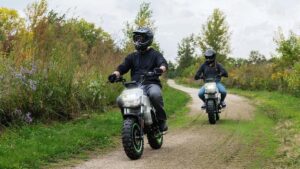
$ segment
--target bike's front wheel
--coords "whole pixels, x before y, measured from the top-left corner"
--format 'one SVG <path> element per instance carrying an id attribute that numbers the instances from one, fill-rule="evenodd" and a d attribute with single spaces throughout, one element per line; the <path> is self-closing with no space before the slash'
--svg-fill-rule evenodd
<path id="1" fill-rule="evenodd" d="M 132 160 L 139 159 L 143 153 L 144 146 L 144 142 L 143 137 L 141 134 L 141 128 L 136 119 L 134 118 L 126 118 L 123 123 L 122 136 L 122 141 L 124 150 L 127 156 Z"/>
<path id="2" fill-rule="evenodd" d="M 216 118 L 216 108 L 215 104 L 213 100 L 208 100 L 207 103 L 207 112 L 210 125 L 211 124 L 215 124 L 217 119 Z"/>

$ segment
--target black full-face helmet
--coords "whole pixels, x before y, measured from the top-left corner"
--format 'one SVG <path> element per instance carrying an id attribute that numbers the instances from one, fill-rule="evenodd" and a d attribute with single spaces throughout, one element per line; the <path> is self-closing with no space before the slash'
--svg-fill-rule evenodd
<path id="1" fill-rule="evenodd" d="M 207 49 L 204 54 L 204 55 L 206 59 L 206 61 L 211 62 L 211 63 L 215 61 L 216 57 L 216 52 L 212 49 Z"/>
<path id="2" fill-rule="evenodd" d="M 143 27 L 139 28 L 137 30 L 133 31 L 133 39 L 134 45 L 136 49 L 136 50 L 140 51 L 144 51 L 152 44 L 153 40 L 153 36 L 154 36 L 152 31 L 148 28 Z"/>

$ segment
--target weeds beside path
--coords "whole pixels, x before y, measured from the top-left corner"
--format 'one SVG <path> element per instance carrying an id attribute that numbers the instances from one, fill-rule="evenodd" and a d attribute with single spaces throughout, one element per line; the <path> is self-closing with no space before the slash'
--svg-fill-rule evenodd
<path id="1" fill-rule="evenodd" d="M 98 112 L 91 113 L 87 116 L 77 120 L 63 123 L 55 122 L 50 125 L 39 124 L 35 125 L 25 126 L 6 129 L 5 133 L 0 138 L 0 168 L 37 168 L 63 160 L 76 157 L 86 159 L 88 155 L 87 151 L 92 151 L 97 149 L 100 154 L 108 148 L 112 147 L 118 143 L 114 142 L 114 138 L 119 137 L 122 124 L 122 118 L 118 110 L 116 109 L 105 113 Z M 178 126 L 187 121 L 185 117 L 184 112 L 187 110 L 185 105 L 189 99 L 187 95 L 181 92 L 165 86 L 164 89 L 164 96 L 166 104 L 166 110 L 171 120 L 171 126 Z"/>

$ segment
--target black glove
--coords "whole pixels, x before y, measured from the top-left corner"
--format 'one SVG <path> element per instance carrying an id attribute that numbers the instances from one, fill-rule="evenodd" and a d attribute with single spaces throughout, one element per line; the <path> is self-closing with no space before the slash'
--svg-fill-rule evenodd
<path id="1" fill-rule="evenodd" d="M 116 74 L 112 74 L 108 76 L 108 80 L 110 83 L 114 83 L 116 81 L 117 77 L 117 75 Z"/>
<path id="2" fill-rule="evenodd" d="M 162 75 L 163 71 L 163 70 L 159 68 L 155 68 L 154 71 L 155 75 L 159 75 L 158 76 Z"/>
<path id="3" fill-rule="evenodd" d="M 204 76 L 202 75 L 197 75 L 197 73 L 194 77 L 194 80 L 204 79 Z"/>

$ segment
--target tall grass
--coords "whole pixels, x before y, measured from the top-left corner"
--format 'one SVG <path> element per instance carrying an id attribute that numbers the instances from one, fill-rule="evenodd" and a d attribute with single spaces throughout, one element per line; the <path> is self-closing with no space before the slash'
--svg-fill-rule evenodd
<path id="1" fill-rule="evenodd" d="M 3 47 L 0 53 L 0 124 L 6 125 L 25 123 L 30 123 L 40 121 L 48 122 L 52 120 L 67 120 L 79 116 L 81 111 L 89 109 L 105 110 L 115 99 L 116 94 L 120 91 L 120 87 L 114 89 L 106 83 L 106 76 L 115 69 L 116 65 L 121 62 L 121 54 L 109 34 L 99 27 L 82 19 L 74 18 L 66 19 L 65 14 L 59 14 L 52 10 L 48 10 L 46 1 L 42 0 L 29 5 L 26 11 L 27 19 L 21 18 L 17 15 L 11 18 L 19 18 L 14 20 L 8 20 L 6 24 L 19 25 L 24 26 L 16 26 L 9 30 L 5 27 L 0 27 L 9 33 L 0 40 L 0 46 L 9 44 L 9 50 Z M 10 10 L 0 10 L 2 16 L 15 14 L 17 11 L 6 12 Z M 17 22 L 26 20 L 27 26 L 22 23 Z"/>

